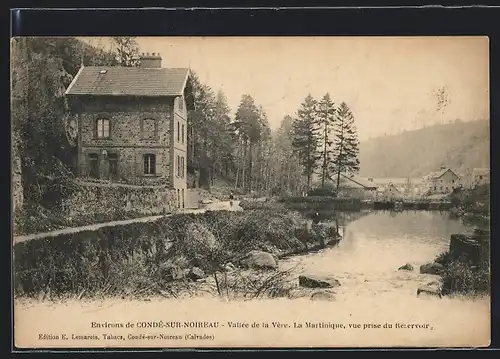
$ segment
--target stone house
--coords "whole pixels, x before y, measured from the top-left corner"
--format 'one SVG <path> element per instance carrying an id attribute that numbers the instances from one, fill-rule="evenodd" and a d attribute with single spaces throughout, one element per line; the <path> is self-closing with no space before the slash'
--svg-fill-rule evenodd
<path id="1" fill-rule="evenodd" d="M 379 190 L 377 198 L 380 200 L 386 200 L 390 201 L 398 199 L 402 199 L 405 195 L 404 190 L 395 184 L 391 182 L 390 182 L 380 187 Z"/>
<path id="2" fill-rule="evenodd" d="M 438 194 L 448 194 L 452 192 L 454 188 L 460 187 L 461 183 L 460 180 L 460 176 L 450 169 L 445 167 L 441 167 L 440 171 L 430 173 L 429 175 L 425 176 L 423 180 L 425 188 L 427 194 L 431 195 Z"/>
<path id="3" fill-rule="evenodd" d="M 160 54 L 142 55 L 139 67 L 122 67 L 82 66 L 65 92 L 73 124 L 77 129 L 77 171 L 79 177 L 88 180 L 144 186 L 158 185 L 166 187 L 176 192 L 178 207 L 184 207 L 187 185 L 187 112 L 194 109 L 191 80 L 188 68 L 162 68 Z"/>

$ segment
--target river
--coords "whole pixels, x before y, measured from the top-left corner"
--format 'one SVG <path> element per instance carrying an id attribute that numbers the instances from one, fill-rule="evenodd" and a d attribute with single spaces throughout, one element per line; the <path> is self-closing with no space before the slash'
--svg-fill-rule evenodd
<path id="1" fill-rule="evenodd" d="M 373 296 L 388 292 L 415 295 L 418 286 L 423 285 L 430 281 L 435 280 L 435 276 L 419 274 L 419 266 L 432 261 L 441 253 L 448 249 L 450 234 L 467 232 L 468 228 L 457 219 L 451 219 L 446 212 L 414 211 L 393 212 L 387 211 L 376 211 L 356 216 L 353 220 L 346 219 L 339 231 L 343 238 L 337 246 L 314 253 L 290 258 L 282 264 L 284 268 L 296 267 L 297 273 L 320 275 L 333 275 L 343 284 L 337 291 L 343 295 L 354 295 Z M 407 263 L 414 267 L 414 272 L 398 271 L 398 268 Z M 335 224 L 333 219 L 326 219 L 325 223 Z"/>

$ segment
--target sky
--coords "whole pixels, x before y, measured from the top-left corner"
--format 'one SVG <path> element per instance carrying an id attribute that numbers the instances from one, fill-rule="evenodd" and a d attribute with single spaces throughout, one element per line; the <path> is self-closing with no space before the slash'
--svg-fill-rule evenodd
<path id="1" fill-rule="evenodd" d="M 351 109 L 354 116 L 360 140 L 457 120 L 468 121 L 489 118 L 489 42 L 488 37 L 137 37 L 141 53 L 160 53 L 162 57 L 162 67 L 189 67 L 197 73 L 201 81 L 215 90 L 223 89 L 234 114 L 243 94 L 249 94 L 267 112 L 271 127 L 276 130 L 285 115 L 294 115 L 308 93 L 318 100 L 328 92 L 335 103 L 346 102 Z M 443 112 L 438 112 L 435 91 L 444 87 L 449 102 Z M 94 38 L 89 41 L 95 46 L 109 47 L 109 40 L 104 38 Z"/>

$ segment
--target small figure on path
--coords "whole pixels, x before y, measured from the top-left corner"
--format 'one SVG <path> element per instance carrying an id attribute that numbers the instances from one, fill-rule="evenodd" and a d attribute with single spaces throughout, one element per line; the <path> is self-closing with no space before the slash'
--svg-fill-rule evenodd
<path id="1" fill-rule="evenodd" d="M 318 224 L 320 221 L 320 217 L 318 212 L 315 212 L 313 216 L 313 224 Z"/>
<path id="2" fill-rule="evenodd" d="M 233 191 L 231 191 L 229 197 L 230 201 L 230 205 L 232 208 L 233 204 L 234 196 Z"/>

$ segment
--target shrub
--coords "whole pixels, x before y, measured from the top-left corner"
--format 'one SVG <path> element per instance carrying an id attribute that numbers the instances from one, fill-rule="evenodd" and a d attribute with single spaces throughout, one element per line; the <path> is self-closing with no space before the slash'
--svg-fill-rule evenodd
<path id="1" fill-rule="evenodd" d="M 309 192 L 308 190 L 308 196 L 321 196 L 336 197 L 336 193 L 335 189 L 326 187 L 321 187 L 313 189 L 312 188 Z"/>
<path id="2" fill-rule="evenodd" d="M 443 284 L 443 294 L 478 294 L 489 293 L 490 289 L 490 274 L 488 269 L 477 269 L 464 262 L 458 261 L 454 261 L 447 264 L 445 271 L 442 276 Z"/>
<path id="3" fill-rule="evenodd" d="M 332 235 L 330 231 L 313 227 L 308 230 L 305 218 L 297 213 L 286 213 L 282 211 L 264 211 L 257 210 L 245 212 L 218 211 L 201 214 L 180 214 L 162 218 L 156 221 L 104 227 L 96 230 L 59 235 L 55 237 L 22 242 L 14 244 L 14 282 L 16 295 L 33 296 L 50 291 L 52 296 L 65 295 L 141 295 L 166 291 L 174 293 L 171 281 L 163 269 L 170 266 L 182 269 L 192 266 L 200 266 L 208 273 L 215 271 L 219 265 L 253 249 L 275 252 L 300 249 L 304 249 L 304 244 L 318 242 L 328 242 Z"/>

